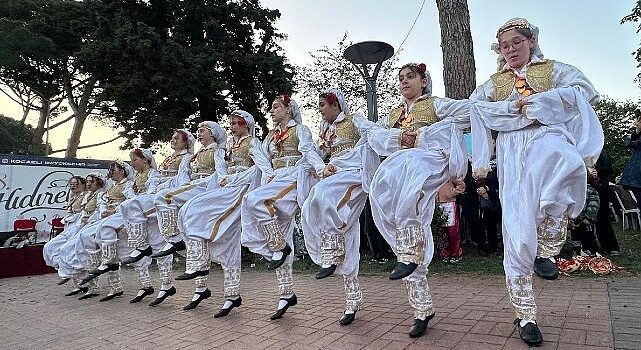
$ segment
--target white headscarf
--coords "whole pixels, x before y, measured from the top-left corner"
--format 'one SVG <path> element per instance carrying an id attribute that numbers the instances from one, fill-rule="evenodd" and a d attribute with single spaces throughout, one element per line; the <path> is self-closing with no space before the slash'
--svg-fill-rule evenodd
<path id="1" fill-rule="evenodd" d="M 533 36 L 534 46 L 531 52 L 531 56 L 541 59 L 545 58 L 539 46 L 539 28 L 530 23 L 527 19 L 523 18 L 516 17 L 509 20 L 500 27 L 497 31 L 497 40 L 501 34 L 509 30 L 519 28 L 526 29 L 530 30 Z M 499 43 L 492 43 L 491 48 L 494 52 L 498 54 L 497 61 L 497 71 L 502 70 L 507 62 L 501 53 Z"/>
<path id="2" fill-rule="evenodd" d="M 235 110 L 230 114 L 230 118 L 233 116 L 238 116 L 244 119 L 247 124 L 249 131 L 250 135 L 255 136 L 255 121 L 252 115 L 249 113 L 243 110 L 237 109 L 239 110 Z"/>
<path id="3" fill-rule="evenodd" d="M 182 132 L 186 134 L 187 135 L 188 143 L 188 152 L 193 154 L 194 152 L 194 148 L 195 142 L 196 140 L 194 136 L 189 130 L 185 129 L 177 129 L 176 131 Z"/>
<path id="4" fill-rule="evenodd" d="M 142 148 L 137 148 L 142 154 L 145 159 L 148 160 L 149 163 L 151 168 L 153 169 L 157 169 L 157 165 L 152 152 L 150 149 Z M 136 150 L 133 150 L 129 153 L 132 153 Z"/>
<path id="5" fill-rule="evenodd" d="M 102 181 L 102 185 L 98 188 L 103 188 L 105 184 L 105 179 L 104 175 L 100 174 L 96 172 L 91 172 L 85 176 L 85 179 L 90 176 L 96 178 L 96 179 L 100 179 Z"/>
<path id="6" fill-rule="evenodd" d="M 294 121 L 298 124 L 302 124 L 302 116 L 298 105 L 296 101 L 292 99 L 290 99 L 290 106 L 292 113 L 292 117 Z"/>
<path id="7" fill-rule="evenodd" d="M 203 121 L 198 125 L 198 129 L 202 127 L 209 129 L 215 141 L 218 148 L 225 148 L 227 140 L 227 135 L 223 128 L 217 123 L 212 121 Z"/>
<path id="8" fill-rule="evenodd" d="M 135 171 L 132 166 L 128 163 L 121 160 L 117 160 L 113 162 L 120 166 L 124 169 L 125 174 L 125 178 L 128 180 L 133 180 L 135 175 Z"/>
<path id="9" fill-rule="evenodd" d="M 329 88 L 322 93 L 325 94 L 334 94 L 337 98 L 341 111 L 346 115 L 350 114 L 349 113 L 349 109 L 347 104 L 343 93 L 340 89 L 336 88 Z"/>

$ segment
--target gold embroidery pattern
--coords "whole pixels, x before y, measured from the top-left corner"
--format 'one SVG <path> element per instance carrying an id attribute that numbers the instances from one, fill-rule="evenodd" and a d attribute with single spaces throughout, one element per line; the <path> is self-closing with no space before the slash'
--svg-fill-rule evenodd
<path id="1" fill-rule="evenodd" d="M 431 96 L 415 102 L 408 116 L 405 117 L 405 123 L 401 120 L 405 113 L 404 107 L 400 107 L 396 108 L 390 112 L 388 123 L 389 127 L 399 127 L 405 130 L 413 131 L 421 127 L 433 124 L 439 120 L 435 110 L 434 103 L 435 97 Z"/>
<path id="2" fill-rule="evenodd" d="M 555 256 L 559 254 L 567 238 L 568 217 L 564 215 L 562 218 L 555 218 L 546 214 L 544 221 L 537 229 L 537 256 L 547 258 Z"/>
<path id="3" fill-rule="evenodd" d="M 232 297 L 240 295 L 240 288 L 241 268 L 223 268 L 224 278 L 223 284 L 224 290 L 224 298 Z"/>
<path id="4" fill-rule="evenodd" d="M 130 223 L 127 225 L 128 239 L 127 243 L 129 247 L 134 248 L 139 248 L 146 244 L 147 236 L 147 230 L 146 223 Z"/>
<path id="5" fill-rule="evenodd" d="M 515 311 L 517 318 L 522 319 L 535 321 L 537 309 L 534 299 L 534 295 L 532 283 L 532 275 L 524 275 L 522 276 L 506 276 L 506 284 L 512 305 Z"/>
<path id="6" fill-rule="evenodd" d="M 126 197 L 123 192 L 124 192 L 125 183 L 120 183 L 111 187 L 105 194 L 107 207 L 107 212 L 112 213 L 116 212 L 116 207 L 123 201 L 127 198 Z"/>
<path id="7" fill-rule="evenodd" d="M 209 270 L 209 243 L 202 240 L 189 239 L 187 243 L 187 251 L 186 266 L 186 270 L 191 272 Z"/>
<path id="8" fill-rule="evenodd" d="M 363 303 L 362 292 L 357 277 L 350 277 L 344 276 L 344 288 L 346 295 L 346 311 L 351 311 L 355 312 L 359 311 Z"/>
<path id="9" fill-rule="evenodd" d="M 422 227 L 418 226 L 409 226 L 404 228 L 397 228 L 396 233 L 396 238 L 397 260 L 403 263 L 414 263 L 419 265 L 423 263 L 424 255 L 425 238 Z"/>
<path id="10" fill-rule="evenodd" d="M 251 143 L 253 139 L 252 137 L 248 137 L 243 139 L 238 146 L 232 146 L 230 150 L 226 153 L 226 160 L 228 169 L 242 166 L 248 168 L 254 165 L 253 159 L 251 158 L 250 153 Z"/>
<path id="11" fill-rule="evenodd" d="M 179 231 L 177 226 L 178 210 L 172 209 L 168 210 L 158 210 L 158 218 L 160 222 L 161 232 L 164 237 L 172 237 L 178 235 Z"/>
<path id="12" fill-rule="evenodd" d="M 116 262 L 117 256 L 116 248 L 116 244 L 103 244 L 105 243 L 101 244 L 102 256 L 102 264 L 104 265 L 108 265 Z"/>
<path id="13" fill-rule="evenodd" d="M 433 305 L 433 301 L 430 293 L 426 277 L 424 277 L 417 281 L 404 280 L 407 291 L 408 299 L 410 305 L 414 310 L 414 317 L 423 319 L 435 313 Z"/>
<path id="14" fill-rule="evenodd" d="M 321 231 L 320 240 L 320 249 L 322 264 L 325 265 L 338 265 L 342 263 L 344 259 L 345 253 L 345 239 L 344 235 L 340 234 L 331 234 L 327 232 Z"/>
<path id="15" fill-rule="evenodd" d="M 272 160 L 273 169 L 275 170 L 278 169 L 291 166 L 295 166 L 300 157 L 297 157 L 299 158 L 285 160 L 279 159 Z"/>
<path id="16" fill-rule="evenodd" d="M 150 169 L 147 169 L 146 171 L 139 173 L 136 174 L 133 187 L 134 193 L 138 194 L 146 192 L 146 182 L 148 181 L 149 177 Z"/>
<path id="17" fill-rule="evenodd" d="M 161 284 L 166 285 L 171 285 L 172 281 L 172 260 L 171 256 L 168 256 L 157 259 L 157 263 Z"/>
<path id="18" fill-rule="evenodd" d="M 526 72 L 526 79 L 529 86 L 536 92 L 541 92 L 546 91 L 550 89 L 554 86 L 552 79 L 552 73 L 554 65 L 554 60 L 544 60 L 544 61 L 533 63 L 529 66 Z"/>
<path id="19" fill-rule="evenodd" d="M 82 203 L 82 198 L 84 194 L 85 193 L 83 193 L 79 195 L 71 198 L 67 206 L 67 212 L 70 214 L 80 213 L 81 212 L 83 208 Z"/>
<path id="20" fill-rule="evenodd" d="M 276 159 L 281 158 L 287 156 L 303 156 L 298 150 L 299 141 L 297 135 L 296 126 L 289 128 L 287 132 L 288 136 L 280 141 L 278 147 L 275 147 L 272 151 L 271 158 Z M 274 130 L 271 130 L 268 134 L 267 139 L 274 143 L 273 139 L 274 135 Z"/>
<path id="21" fill-rule="evenodd" d="M 110 293 L 118 293 L 123 291 L 123 287 L 122 282 L 120 278 L 119 271 L 111 271 L 107 272 L 107 278 L 108 284 L 110 288 Z"/>
<path id="22" fill-rule="evenodd" d="M 280 267 L 275 270 L 276 272 L 278 287 L 278 291 L 279 295 L 285 295 L 294 293 L 293 286 L 293 281 L 292 264 L 285 263 Z"/>
<path id="23" fill-rule="evenodd" d="M 159 167 L 159 169 L 161 172 L 165 171 L 173 173 L 177 173 L 179 169 L 182 158 L 185 155 L 181 154 L 176 154 L 178 155 L 171 155 L 164 160 Z"/>
<path id="24" fill-rule="evenodd" d="M 215 168 L 214 156 L 215 148 L 207 148 L 203 147 L 192 157 L 190 165 L 192 170 L 192 174 L 205 174 L 209 175 L 213 173 Z"/>
<path id="25" fill-rule="evenodd" d="M 333 158 L 342 154 L 347 150 L 352 149 L 355 145 L 360 137 L 358 130 L 353 122 L 353 116 L 350 115 L 345 117 L 342 121 L 336 123 L 333 140 L 329 143 L 325 142 L 320 145 L 330 154 L 330 158 Z M 325 145 L 329 145 L 329 148 Z"/>
<path id="26" fill-rule="evenodd" d="M 135 269 L 138 273 L 139 281 L 141 285 L 141 288 L 145 288 L 152 287 L 150 275 L 149 270 L 148 268 L 135 267 Z"/>
<path id="27" fill-rule="evenodd" d="M 99 191 L 96 191 L 91 193 L 87 201 L 84 206 L 84 210 L 88 213 L 90 214 L 94 212 L 97 208 L 97 202 Z"/>
<path id="28" fill-rule="evenodd" d="M 266 239 L 268 248 L 273 251 L 279 251 L 285 248 L 286 244 L 282 231 L 277 221 L 273 221 L 264 225 L 259 225 L 258 228 L 265 238 Z"/>
<path id="29" fill-rule="evenodd" d="M 554 87 L 552 79 L 552 73 L 554 65 L 554 60 L 544 60 L 540 62 L 533 63 L 527 68 L 525 80 L 526 80 L 528 86 L 532 88 L 536 92 L 541 92 L 546 91 Z M 517 80 L 515 74 L 511 70 L 507 68 L 493 74 L 490 78 L 493 84 L 494 90 L 493 97 L 495 101 L 502 101 L 507 99 L 512 93 L 514 87 Z"/>

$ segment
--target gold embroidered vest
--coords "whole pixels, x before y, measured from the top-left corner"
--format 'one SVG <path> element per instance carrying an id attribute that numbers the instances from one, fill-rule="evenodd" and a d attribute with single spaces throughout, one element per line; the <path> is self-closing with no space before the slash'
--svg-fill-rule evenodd
<path id="1" fill-rule="evenodd" d="M 543 60 L 543 61 L 532 63 L 527 69 L 525 78 L 528 85 L 533 89 L 535 93 L 546 91 L 553 87 L 552 74 L 554 64 L 554 60 Z M 493 95 L 494 101 L 502 101 L 507 99 L 512 93 L 516 81 L 516 77 L 514 73 L 511 69 L 507 68 L 493 74 L 490 78 L 494 88 L 494 93 Z"/>
<path id="2" fill-rule="evenodd" d="M 214 153 L 217 148 L 213 147 L 209 148 L 202 147 L 191 159 L 190 165 L 192 172 L 192 178 L 198 178 L 205 177 L 211 175 L 214 171 L 215 167 L 214 158 Z"/>
<path id="3" fill-rule="evenodd" d="M 148 181 L 150 172 L 151 172 L 151 169 L 148 169 L 141 173 L 137 173 L 135 176 L 134 185 L 134 193 L 138 194 L 146 192 L 146 182 Z"/>
<path id="4" fill-rule="evenodd" d="M 82 203 L 82 199 L 85 193 L 81 193 L 80 195 L 73 197 L 70 199 L 68 204 L 67 205 L 67 213 L 72 214 L 78 213 L 82 211 L 83 208 Z"/>
<path id="5" fill-rule="evenodd" d="M 357 127 L 353 124 L 353 115 L 349 115 L 336 124 L 335 133 L 335 137 L 331 147 L 325 147 L 321 139 L 321 148 L 330 155 L 330 159 L 343 153 L 348 150 L 352 149 L 356 144 L 360 137 Z"/>
<path id="6" fill-rule="evenodd" d="M 410 112 L 412 116 L 412 122 L 404 128 L 410 130 L 415 130 L 421 127 L 433 124 L 440 120 L 436 114 L 434 103 L 435 97 L 430 96 L 414 103 Z M 389 128 L 402 128 L 400 121 L 405 112 L 403 105 L 394 109 L 390 113 L 388 122 Z"/>
<path id="7" fill-rule="evenodd" d="M 226 163 L 229 175 L 246 169 L 254 165 L 254 161 L 250 156 L 250 149 L 253 137 L 247 137 L 236 147 L 231 147 L 226 156 Z"/>
<path id="8" fill-rule="evenodd" d="M 107 204 L 107 211 L 111 213 L 115 212 L 117 207 L 120 203 L 126 199 L 126 197 L 123 193 L 127 182 L 126 181 L 115 185 L 108 189 L 105 195 L 105 200 Z"/>
<path id="9" fill-rule="evenodd" d="M 162 177 L 172 176 L 177 174 L 180 167 L 181 161 L 185 154 L 179 154 L 175 156 L 170 156 L 165 159 L 161 164 L 158 170 L 161 172 Z"/>
<path id="10" fill-rule="evenodd" d="M 289 128 L 287 132 L 288 136 L 278 144 L 273 140 L 274 132 L 272 129 L 268 134 L 268 140 L 272 140 L 270 142 L 275 144 L 274 148 L 270 147 L 270 156 L 271 154 L 273 168 L 276 169 L 288 166 L 293 166 L 300 157 L 302 157 L 302 153 L 298 149 L 299 142 L 296 130 L 297 125 Z M 283 160 L 282 157 L 299 157 L 298 159 L 292 160 Z"/>
<path id="11" fill-rule="evenodd" d="M 88 199 L 84 206 L 84 210 L 88 213 L 90 214 L 97 210 L 97 202 L 98 196 L 102 193 L 98 190 L 90 194 Z"/>

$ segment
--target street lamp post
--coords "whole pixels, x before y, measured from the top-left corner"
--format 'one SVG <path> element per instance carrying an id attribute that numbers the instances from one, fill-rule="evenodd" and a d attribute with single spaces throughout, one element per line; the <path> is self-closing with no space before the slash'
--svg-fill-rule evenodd
<path id="1" fill-rule="evenodd" d="M 365 80 L 368 114 L 369 120 L 376 122 L 378 119 L 377 100 L 376 81 L 383 62 L 393 56 L 394 50 L 392 46 L 386 43 L 377 41 L 366 41 L 351 45 L 343 52 L 343 57 L 352 63 Z M 381 260 L 387 252 L 382 250 L 385 243 L 373 222 L 370 204 L 368 200 L 361 217 L 362 227 L 369 243 L 370 249 L 375 260 Z M 375 65 L 372 70 L 370 65 Z"/>
<path id="2" fill-rule="evenodd" d="M 352 63 L 365 80 L 366 91 L 368 112 L 368 118 L 372 121 L 376 122 L 378 118 L 376 82 L 382 63 L 393 56 L 394 50 L 392 46 L 386 43 L 377 41 L 367 41 L 350 45 L 344 52 L 343 57 Z M 369 65 L 375 65 L 373 69 Z"/>

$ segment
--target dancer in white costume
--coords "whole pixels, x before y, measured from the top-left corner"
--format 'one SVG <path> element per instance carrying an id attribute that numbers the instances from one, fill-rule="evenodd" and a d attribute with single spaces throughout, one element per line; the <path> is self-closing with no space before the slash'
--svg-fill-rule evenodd
<path id="1" fill-rule="evenodd" d="M 586 195 L 586 166 L 592 166 L 596 161 L 603 145 L 603 130 L 590 104 L 598 100 L 598 94 L 584 75 L 575 67 L 544 58 L 538 45 L 538 29 L 523 18 L 515 18 L 502 25 L 497 32 L 498 43 L 492 44 L 499 57 L 498 72 L 474 91 L 471 98 L 477 100 L 471 110 L 473 141 L 473 167 L 476 178 L 483 178 L 489 170 L 491 130 L 499 131 L 496 145 L 498 173 L 503 216 L 504 267 L 508 292 L 517 317 L 516 323 L 521 337 L 528 345 L 537 346 L 544 340 L 536 323 L 536 307 L 532 283 L 532 275 L 536 256 L 547 258 L 558 254 L 565 239 L 568 219 L 576 217 L 582 211 Z M 537 229 L 544 240 L 537 246 Z"/>
<path id="2" fill-rule="evenodd" d="M 226 316 L 233 308 L 241 306 L 240 287 L 241 261 L 241 228 L 240 221 L 242 200 L 245 194 L 259 185 L 261 170 L 271 172 L 271 166 L 262 151 L 260 141 L 254 137 L 254 120 L 250 113 L 240 110 L 230 113 L 230 123 L 233 137 L 228 144 L 224 162 L 216 163 L 216 170 L 221 178 L 211 178 L 208 191 L 191 199 L 180 209 L 178 225 L 181 232 L 187 236 L 187 260 L 185 273 L 175 278 L 179 280 L 195 279 L 196 287 L 192 300 L 183 310 L 193 309 L 203 300 L 211 297 L 211 292 L 207 287 L 207 276 L 209 272 L 210 260 L 221 265 L 223 270 L 223 289 L 225 301 L 223 306 L 214 316 L 215 318 Z"/>
<path id="3" fill-rule="evenodd" d="M 346 308 L 339 322 L 343 326 L 353 322 L 356 313 L 362 305 L 362 294 L 358 280 L 359 263 L 360 233 L 359 217 L 364 207 L 371 178 L 381 159 L 369 146 L 359 127 L 363 127 L 365 119 L 359 115 L 350 115 L 342 90 L 330 89 L 319 95 L 319 108 L 323 118 L 320 129 L 320 151 L 323 159 L 329 159 L 328 164 L 318 176 L 324 178 L 312 187 L 309 196 L 303 205 L 301 218 L 307 251 L 314 262 L 322 267 L 316 279 L 326 278 L 335 272 L 342 274 L 346 298 Z"/>
<path id="4" fill-rule="evenodd" d="M 60 260 L 61 247 L 70 240 L 74 239 L 82 226 L 81 219 L 83 207 L 83 199 L 85 195 L 86 185 L 86 180 L 80 176 L 74 176 L 68 181 L 69 191 L 69 195 L 66 207 L 66 215 L 61 219 L 65 226 L 63 231 L 55 237 L 47 242 L 43 247 L 43 259 L 47 265 L 58 269 Z M 71 279 L 67 277 L 62 277 L 58 284 L 60 285 L 65 283 Z"/>
<path id="5" fill-rule="evenodd" d="M 296 305 L 297 299 L 293 289 L 292 257 L 293 237 L 293 219 L 308 194 L 312 174 L 304 166 L 311 163 L 314 173 L 322 172 L 325 165 L 317 153 L 309 129 L 302 124 L 301 116 L 297 103 L 287 95 L 280 95 L 272 103 L 271 113 L 274 129 L 269 132 L 262 145 L 262 151 L 271 162 L 273 169 L 262 174 L 267 183 L 248 193 L 241 207 L 242 232 L 241 243 L 255 253 L 259 254 L 270 261 L 268 268 L 276 271 L 278 290 L 280 297 L 276 311 L 271 317 L 272 321 L 281 318 L 290 306 Z"/>
<path id="6" fill-rule="evenodd" d="M 132 166 L 137 171 L 132 188 L 133 195 L 128 195 L 129 199 L 120 204 L 120 209 L 126 229 L 121 233 L 118 245 L 118 254 L 123 263 L 132 264 L 137 272 L 141 286 L 135 297 L 129 303 L 136 303 L 142 301 L 146 296 L 151 295 L 155 292 L 150 279 L 149 270 L 152 260 L 149 256 L 154 251 L 158 251 L 166 244 L 159 231 L 153 206 L 153 194 L 161 179 L 161 175 L 158 169 L 151 150 L 142 148 L 136 148 L 129 153 Z M 156 258 L 161 282 L 167 289 L 171 284 L 171 271 L 173 256 Z M 131 254 L 143 245 L 148 245 L 145 249 L 139 250 L 139 254 Z"/>
<path id="7" fill-rule="evenodd" d="M 463 141 L 463 129 L 469 126 L 469 102 L 431 96 L 431 79 L 425 64 L 404 64 L 399 73 L 400 90 L 404 102 L 387 116 L 380 118 L 377 127 L 368 130 L 368 142 L 379 155 L 388 157 L 378 168 L 372 181 L 369 196 L 374 220 L 381 234 L 397 256 L 398 263 L 389 278 L 394 280 L 403 278 L 407 290 L 409 302 L 413 308 L 415 321 L 409 333 L 410 337 L 419 337 L 425 333 L 429 320 L 434 317 L 434 309 L 427 281 L 428 267 L 433 257 L 434 245 L 430 226 L 434 212 L 436 195 L 439 189 L 450 179 L 455 185 L 452 190 L 461 193 L 464 189 L 463 179 L 467 170 L 467 155 Z"/>
<path id="8" fill-rule="evenodd" d="M 187 183 L 190 171 L 189 164 L 192 158 L 195 139 L 187 129 L 175 130 L 171 140 L 170 145 L 174 152 L 163 161 L 159 168 L 161 175 L 160 181 L 155 187 L 151 182 L 146 192 L 138 196 L 140 210 L 133 210 L 128 212 L 128 217 L 135 216 L 135 222 L 146 221 L 149 234 L 153 231 L 160 230 L 160 215 L 154 207 L 154 199 L 158 191 L 175 189 Z M 161 258 L 156 258 L 161 281 L 161 288 L 155 300 L 151 302 L 149 306 L 156 306 L 163 302 L 166 298 L 175 294 L 176 290 L 172 283 L 173 254 L 170 254 Z M 135 261 L 148 253 L 148 249 L 143 249 L 147 245 L 151 245 L 152 250 L 161 251 L 155 246 L 150 234 L 146 240 L 141 240 L 139 236 L 133 239 L 137 248 L 130 256 Z M 150 231 L 151 223 L 156 223 L 157 227 Z M 153 211 L 157 212 L 155 216 L 144 215 Z M 128 262 L 132 260 L 127 258 Z"/>
<path id="9" fill-rule="evenodd" d="M 218 123 L 211 121 L 200 122 L 198 129 L 198 139 L 203 145 L 192 158 L 186 171 L 180 171 L 178 175 L 181 185 L 180 187 L 160 190 L 155 196 L 154 203 L 158 214 L 158 218 L 161 231 L 167 242 L 161 251 L 152 255 L 152 257 L 159 257 L 169 255 L 186 249 L 183 238 L 177 227 L 178 211 L 186 201 L 206 191 L 210 176 L 215 177 L 216 163 L 223 163 L 227 136 L 225 132 Z"/>
<path id="10" fill-rule="evenodd" d="M 70 278 L 74 281 L 75 288 L 65 295 L 70 296 L 82 293 L 86 293 L 79 298 L 85 299 L 99 295 L 99 288 L 96 281 L 92 281 L 85 286 L 81 286 L 81 281 L 87 274 L 86 270 L 80 257 L 77 253 L 76 248 L 81 236 L 82 231 L 86 227 L 90 227 L 101 218 L 98 208 L 98 202 L 104 193 L 104 189 L 105 183 L 100 174 L 93 173 L 85 177 L 87 191 L 82 200 L 82 211 L 79 220 L 76 221 L 79 228 L 77 233 L 67 240 L 60 249 L 60 256 L 58 270 L 58 274 L 63 279 Z"/>
<path id="11" fill-rule="evenodd" d="M 120 266 L 117 252 L 118 232 L 124 228 L 122 216 L 119 211 L 119 204 L 126 200 L 128 195 L 132 194 L 131 188 L 133 184 L 134 170 L 129 164 L 119 160 L 109 164 L 108 177 L 115 183 L 106 192 L 99 209 L 101 218 L 89 229 L 83 229 L 80 235 L 79 243 L 76 247 L 80 257 L 90 255 L 85 261 L 85 266 L 92 264 L 97 260 L 101 263 L 94 269 L 89 271 L 89 275 L 83 279 L 82 284 L 86 283 L 102 274 L 106 274 L 110 290 L 111 291 L 99 301 L 107 301 L 123 295 L 123 288 L 119 273 Z"/>

